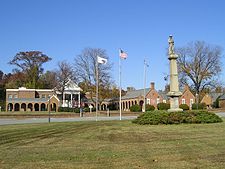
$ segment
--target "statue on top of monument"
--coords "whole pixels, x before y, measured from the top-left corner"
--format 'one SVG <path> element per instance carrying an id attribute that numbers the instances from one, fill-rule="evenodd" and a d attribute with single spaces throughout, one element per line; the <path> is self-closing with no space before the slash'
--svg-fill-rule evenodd
<path id="1" fill-rule="evenodd" d="M 173 37 L 174 36 L 170 35 L 168 40 L 169 44 L 169 55 L 172 54 L 174 54 L 174 42 Z"/>

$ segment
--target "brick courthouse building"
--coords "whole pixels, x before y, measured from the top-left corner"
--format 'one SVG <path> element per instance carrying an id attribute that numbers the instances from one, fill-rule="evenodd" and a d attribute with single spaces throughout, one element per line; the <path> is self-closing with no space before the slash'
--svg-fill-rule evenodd
<path id="1" fill-rule="evenodd" d="M 147 88 L 146 91 L 146 104 L 153 105 L 156 109 L 158 103 L 169 103 L 169 99 L 166 94 L 168 93 L 166 91 L 158 90 L 158 92 L 155 88 L 155 83 L 152 82 L 150 85 L 150 88 Z M 137 90 L 133 90 L 127 91 L 126 95 L 122 97 L 122 110 L 126 111 L 130 111 L 129 110 L 132 105 L 138 104 L 142 106 L 144 102 L 144 89 L 141 89 Z M 179 104 L 186 104 L 191 108 L 193 103 L 195 103 L 195 97 L 190 90 L 188 86 L 185 86 L 181 96 L 180 96 L 179 100 Z"/>
<path id="2" fill-rule="evenodd" d="M 72 101 L 76 100 L 76 101 L 79 106 L 81 104 L 80 97 L 80 93 L 82 90 L 75 83 L 69 82 L 71 83 L 67 84 L 66 91 L 63 96 L 56 92 L 52 89 L 27 89 L 23 87 L 18 89 L 6 89 L 6 107 L 7 107 L 6 111 L 47 111 L 50 103 L 50 111 L 57 111 L 59 106 L 66 107 L 72 107 Z M 137 104 L 142 106 L 144 102 L 144 89 L 135 90 L 134 88 L 127 88 L 129 89 L 126 93 L 122 98 L 122 111 L 129 111 L 131 106 Z M 146 88 L 145 92 L 146 94 L 146 104 L 153 105 L 156 109 L 158 103 L 169 103 L 169 99 L 166 91 L 158 90 L 155 89 L 155 85 L 153 82 L 150 84 L 150 88 Z M 193 103 L 195 103 L 195 97 L 191 92 L 188 86 L 185 86 L 182 95 L 179 99 L 179 104 L 187 104 L 191 108 Z M 104 101 L 98 106 L 102 110 L 106 110 L 110 104 L 114 104 L 119 109 L 119 99 L 108 99 Z M 95 108 L 95 103 L 90 102 L 86 102 L 86 107 L 91 105 Z"/>
<path id="3" fill-rule="evenodd" d="M 80 92 L 83 90 L 77 86 L 74 82 L 70 80 L 66 83 L 65 88 L 63 94 L 55 89 L 28 89 L 24 87 L 22 87 L 18 89 L 6 89 L 6 111 L 48 111 L 49 109 L 49 104 L 50 106 L 50 111 L 58 111 L 58 107 L 70 107 L 70 108 L 76 105 L 76 107 L 80 107 L 81 103 Z"/>

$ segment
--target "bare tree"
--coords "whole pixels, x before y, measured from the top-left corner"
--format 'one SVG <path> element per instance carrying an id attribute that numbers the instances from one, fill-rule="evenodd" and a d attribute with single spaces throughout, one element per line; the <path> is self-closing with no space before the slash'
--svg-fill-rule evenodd
<path id="1" fill-rule="evenodd" d="M 70 63 L 69 63 L 65 61 L 62 61 L 58 63 L 58 67 L 56 71 L 57 87 L 56 85 L 57 91 L 59 91 L 62 95 L 64 97 L 64 92 L 68 82 L 71 80 L 74 81 L 76 80 L 75 77 L 74 71 Z M 65 98 L 62 98 L 62 99 L 64 102 Z"/>
<path id="2" fill-rule="evenodd" d="M 27 82 L 26 86 L 33 88 L 39 87 L 37 86 L 37 82 L 39 79 L 40 75 L 43 71 L 42 64 L 51 60 L 51 58 L 39 51 L 28 51 L 26 52 L 21 52 L 17 53 L 14 57 L 9 63 L 9 64 L 14 65 L 18 67 L 17 72 L 20 71 L 21 71 L 26 74 L 27 78 L 26 77 Z"/>
<path id="3" fill-rule="evenodd" d="M 99 56 L 106 59 L 109 59 L 104 49 L 96 48 L 85 48 L 82 52 L 82 53 L 78 55 L 75 59 L 75 70 L 80 82 L 81 82 L 84 92 L 89 92 L 91 98 L 93 102 L 94 100 L 96 89 L 96 68 L 97 56 Z M 99 100 L 100 104 L 108 95 L 107 91 L 109 90 L 111 83 L 112 85 L 111 75 L 110 73 L 112 65 L 108 62 L 107 64 L 98 64 L 98 70 L 99 84 L 98 82 L 99 90 Z"/>
<path id="4" fill-rule="evenodd" d="M 179 74 L 181 83 L 190 83 L 197 94 L 201 93 L 205 88 L 211 87 L 215 87 L 218 83 L 218 75 L 220 74 L 221 70 L 221 59 L 222 51 L 221 47 L 217 46 L 213 46 L 205 43 L 206 42 L 196 41 L 198 42 L 190 43 L 186 46 L 181 48 L 178 48 L 176 51 L 179 56 L 178 58 L 178 62 Z"/>

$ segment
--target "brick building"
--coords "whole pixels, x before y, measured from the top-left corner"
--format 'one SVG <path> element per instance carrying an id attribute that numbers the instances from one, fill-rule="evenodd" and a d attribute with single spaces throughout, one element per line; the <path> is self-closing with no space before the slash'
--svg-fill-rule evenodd
<path id="1" fill-rule="evenodd" d="M 219 107 L 224 109 L 225 107 L 225 94 L 224 94 L 220 96 L 219 99 Z"/>
<path id="2" fill-rule="evenodd" d="M 122 110 L 127 111 L 129 111 L 130 107 L 136 104 L 142 106 L 144 102 L 144 89 L 138 89 L 140 90 L 131 89 L 133 90 L 128 90 L 125 96 L 122 97 Z M 157 104 L 163 102 L 167 102 L 167 97 L 165 92 L 161 91 L 157 91 L 155 88 L 155 84 L 153 82 L 150 84 L 150 88 L 146 88 L 145 90 L 146 96 L 146 104 L 150 104 L 155 106 L 156 108 L 157 106 Z"/>
<path id="3" fill-rule="evenodd" d="M 63 94 L 56 89 L 28 89 L 24 87 L 22 87 L 18 89 L 6 89 L 6 111 L 49 111 L 48 106 L 50 103 L 50 111 L 58 111 L 58 107 L 80 107 L 81 103 L 80 92 L 83 90 L 77 86 L 73 81 L 70 80 L 66 83 Z"/>
<path id="4" fill-rule="evenodd" d="M 165 104 L 167 101 L 166 93 L 162 91 L 158 91 L 155 89 L 155 85 L 153 81 L 150 85 L 150 89 L 146 95 L 146 104 L 152 105 L 156 108 L 157 108 L 157 104 L 160 103 L 164 102 Z"/>
<path id="5" fill-rule="evenodd" d="M 130 111 L 129 110 L 132 105 L 138 104 L 142 106 L 144 101 L 144 89 L 134 90 L 128 90 L 125 96 L 122 97 L 122 110 L 126 111 Z M 169 99 L 166 94 L 168 93 L 166 92 L 161 90 L 157 91 L 155 88 L 155 83 L 152 82 L 150 85 L 150 88 L 146 88 L 146 104 L 153 105 L 156 109 L 158 103 L 169 103 Z M 193 103 L 195 103 L 195 97 L 190 90 L 188 86 L 185 86 L 181 96 L 180 96 L 179 100 L 179 104 L 186 104 L 191 108 Z"/>
<path id="6" fill-rule="evenodd" d="M 6 111 L 47 111 L 49 106 L 47 105 L 50 105 L 50 110 L 53 111 L 57 111 L 58 109 L 59 104 L 59 100 L 56 95 L 55 96 L 53 90 L 47 89 L 29 89 L 22 87 L 18 89 L 6 89 Z"/>
<path id="7" fill-rule="evenodd" d="M 184 89 L 181 96 L 179 98 L 179 105 L 182 104 L 186 104 L 188 105 L 191 110 L 192 108 L 192 104 L 195 103 L 195 99 L 196 101 L 195 97 L 190 90 L 189 86 L 187 85 L 185 85 Z"/>
<path id="8" fill-rule="evenodd" d="M 216 100 L 218 98 L 223 95 L 223 93 L 217 92 L 213 92 L 209 93 L 206 93 L 203 97 L 200 103 L 205 103 L 207 107 L 208 108 L 212 108 L 213 104 Z"/>

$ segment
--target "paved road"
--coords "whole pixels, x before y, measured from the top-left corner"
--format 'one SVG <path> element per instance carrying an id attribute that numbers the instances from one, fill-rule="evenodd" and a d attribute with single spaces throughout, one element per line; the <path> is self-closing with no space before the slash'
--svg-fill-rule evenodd
<path id="1" fill-rule="evenodd" d="M 225 112 L 219 112 L 221 113 L 216 113 L 217 115 L 221 117 L 225 117 Z"/>
<path id="2" fill-rule="evenodd" d="M 18 124 L 36 123 L 48 123 L 48 118 L 26 118 L 22 119 L 10 118 L 1 118 L 0 121 L 0 125 Z M 67 122 L 84 121 L 96 121 L 96 117 L 76 117 L 72 118 L 51 118 L 50 121 L 53 122 Z M 97 120 L 98 121 L 114 120 L 118 120 L 120 119 L 119 116 L 115 116 L 111 117 L 98 117 Z M 138 116 L 124 116 L 123 115 L 122 120 L 129 120 L 134 119 Z"/>
<path id="3" fill-rule="evenodd" d="M 1 118 L 0 121 L 0 125 L 18 124 L 36 123 L 48 123 L 48 118 L 26 118 L 22 119 L 10 118 Z M 85 121 L 96 121 L 96 117 L 75 117 L 73 118 L 51 118 L 51 122 L 68 122 Z M 98 121 L 115 120 L 119 120 L 119 116 L 114 116 L 112 117 L 98 117 L 97 119 Z M 124 116 L 123 115 L 122 120 L 129 120 L 134 119 L 138 116 Z M 225 118 L 225 112 L 220 112 L 222 113 L 216 113 L 218 116 L 223 117 Z"/>

